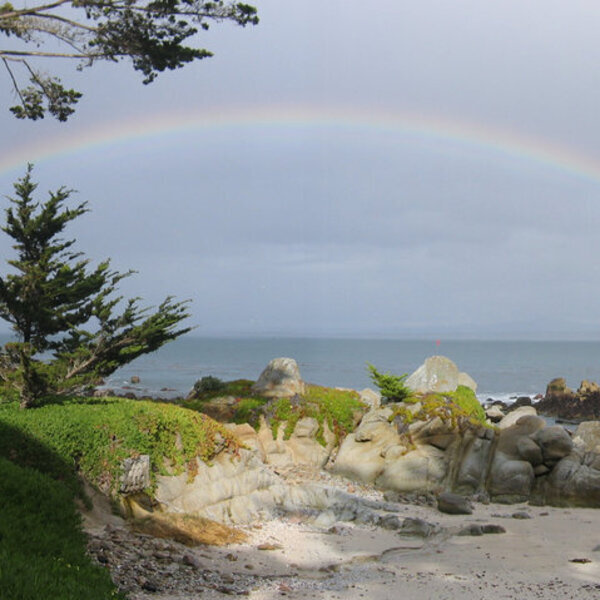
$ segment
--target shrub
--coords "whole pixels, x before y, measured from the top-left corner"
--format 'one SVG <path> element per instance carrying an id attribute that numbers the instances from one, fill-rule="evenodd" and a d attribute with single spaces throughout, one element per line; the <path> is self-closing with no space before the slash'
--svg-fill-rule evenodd
<path id="1" fill-rule="evenodd" d="M 390 402 L 395 402 L 408 401 L 412 396 L 412 390 L 405 385 L 405 380 L 408 376 L 406 373 L 400 376 L 388 373 L 381 373 L 371 364 L 367 364 L 367 368 L 373 382 L 379 389 L 383 398 Z"/>
<path id="2" fill-rule="evenodd" d="M 225 388 L 225 383 L 220 379 L 216 377 L 210 375 L 208 376 L 203 376 L 200 380 L 196 381 L 193 387 L 194 393 L 196 396 L 200 396 L 213 394 L 219 392 Z"/>

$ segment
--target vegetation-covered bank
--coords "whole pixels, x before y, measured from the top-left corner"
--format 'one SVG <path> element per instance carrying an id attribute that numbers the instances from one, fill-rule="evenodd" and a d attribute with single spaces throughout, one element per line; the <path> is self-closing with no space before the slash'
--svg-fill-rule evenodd
<path id="1" fill-rule="evenodd" d="M 193 475 L 196 456 L 208 461 L 223 448 L 237 449 L 238 445 L 233 435 L 224 427 L 206 416 L 174 405 L 117 398 L 74 398 L 58 399 L 39 408 L 25 411 L 19 409 L 16 403 L 0 404 L 0 423 L 10 426 L 17 434 L 0 439 L 0 454 L 20 463 L 50 472 L 57 478 L 70 479 L 74 469 L 105 492 L 115 492 L 118 487 L 121 465 L 125 458 L 148 453 L 153 470 L 160 473 L 174 472 L 179 473 L 186 469 Z M 42 456 L 27 443 L 22 443 L 23 434 L 35 439 L 48 448 L 53 456 L 58 457 L 60 465 L 50 464 L 48 456 Z M 67 472 L 59 472 L 67 464 Z"/>
<path id="2" fill-rule="evenodd" d="M 112 398 L 97 399 L 61 398 L 35 409 L 20 410 L 17 402 L 0 403 L 0 497 L 2 501 L 2 517 L 0 521 L 0 596 L 3 600 L 36 600 L 43 597 L 61 600 L 103 600 L 120 597 L 106 570 L 92 564 L 85 552 L 85 539 L 75 505 L 75 497 L 84 498 L 79 474 L 106 491 L 118 489 L 122 461 L 129 456 L 149 453 L 152 467 L 159 472 L 187 470 L 193 477 L 196 455 L 207 461 L 222 449 L 236 450 L 238 445 L 235 439 L 223 426 L 204 415 L 168 404 Z"/>
<path id="3" fill-rule="evenodd" d="M 237 423 L 250 423 L 254 428 L 258 428 L 261 414 L 268 421 L 276 437 L 280 424 L 286 423 L 284 438 L 290 437 L 298 421 L 304 417 L 311 417 L 316 419 L 319 425 L 317 440 L 325 446 L 323 434 L 325 422 L 338 440 L 352 431 L 357 424 L 357 415 L 362 413 L 367 409 L 356 391 L 332 388 L 314 385 L 307 385 L 304 395 L 288 398 L 268 399 L 255 394 L 251 389 L 255 382 L 250 380 L 237 380 L 224 382 L 210 376 L 204 378 L 196 383 L 192 397 L 183 402 L 183 406 L 208 414 L 219 420 Z"/>
<path id="4" fill-rule="evenodd" d="M 0 459 L 0 497 L 2 501 L 2 515 L 0 519 L 0 596 L 4 600 L 38 600 L 43 597 L 61 600 L 105 600 L 122 597 L 114 586 L 106 569 L 92 563 L 86 552 L 86 539 L 81 529 L 80 518 L 75 505 L 73 488 L 69 483 L 75 481 L 74 473 L 61 459 L 46 446 L 19 430 L 8 426 L 0 420 L 0 438 L 2 442 L 2 455 Z M 39 456 L 40 469 L 15 464 L 4 455 L 14 456 L 10 447 L 16 444 L 30 447 L 30 457 Z"/>

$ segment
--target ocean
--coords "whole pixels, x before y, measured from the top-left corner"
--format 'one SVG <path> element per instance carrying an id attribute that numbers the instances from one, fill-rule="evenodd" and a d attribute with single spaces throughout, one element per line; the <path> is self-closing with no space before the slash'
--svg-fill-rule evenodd
<path id="1" fill-rule="evenodd" d="M 357 389 L 373 387 L 366 368 L 367 363 L 373 364 L 381 371 L 388 371 L 396 374 L 411 373 L 428 357 L 438 354 L 446 356 L 455 362 L 461 371 L 468 373 L 478 383 L 478 398 L 483 401 L 490 398 L 506 400 L 524 395 L 544 394 L 547 383 L 555 377 L 565 377 L 569 386 L 576 389 L 583 379 L 600 382 L 600 341 L 490 341 L 442 340 L 439 344 L 434 340 L 350 339 L 311 338 L 213 338 L 188 335 L 166 345 L 157 352 L 140 358 L 111 375 L 106 382 L 106 388 L 119 389 L 130 385 L 131 376 L 137 375 L 141 382 L 133 387 L 136 394 L 169 396 L 186 395 L 199 378 L 210 375 L 226 380 L 241 378 L 256 379 L 270 360 L 277 357 L 290 357 L 297 360 L 303 380 L 311 383 Z M 0 336 L 0 344 L 7 340 L 7 336 Z"/>
<path id="2" fill-rule="evenodd" d="M 106 381 L 107 387 L 118 388 L 128 384 L 132 375 L 140 377 L 136 392 L 155 395 L 165 388 L 172 390 L 165 395 L 185 395 L 200 377 L 211 375 L 226 380 L 241 378 L 256 379 L 270 360 L 277 357 L 290 357 L 297 360 L 303 380 L 312 383 L 358 389 L 372 386 L 366 367 L 367 363 L 373 364 L 381 371 L 388 371 L 396 374 L 411 373 L 423 363 L 426 358 L 437 354 L 446 356 L 455 362 L 461 371 L 468 373 L 478 383 L 478 397 L 482 401 L 492 398 L 506 401 L 519 396 L 543 394 L 549 381 L 556 377 L 565 377 L 569 386 L 576 389 L 583 379 L 600 382 L 600 342 L 528 341 L 445 341 L 369 339 L 285 338 L 207 338 L 187 336 L 166 345 L 154 354 L 142 357 L 117 372 Z"/>

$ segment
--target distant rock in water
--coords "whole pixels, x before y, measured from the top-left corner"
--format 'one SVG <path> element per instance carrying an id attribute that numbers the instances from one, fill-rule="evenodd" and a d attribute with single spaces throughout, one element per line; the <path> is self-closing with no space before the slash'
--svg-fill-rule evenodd
<path id="1" fill-rule="evenodd" d="M 466 373 L 461 373 L 455 363 L 447 357 L 441 356 L 433 356 L 426 359 L 424 363 L 406 380 L 406 385 L 415 392 L 419 394 L 454 392 L 460 384 L 470 388 L 476 393 L 477 385 L 473 379 Z"/>
<path id="2" fill-rule="evenodd" d="M 581 382 L 579 389 L 575 392 L 568 388 L 564 378 L 555 378 L 548 384 L 545 397 L 535 405 L 539 413 L 561 419 L 577 421 L 584 420 L 595 420 L 600 419 L 600 387 L 596 383 L 585 380 Z"/>

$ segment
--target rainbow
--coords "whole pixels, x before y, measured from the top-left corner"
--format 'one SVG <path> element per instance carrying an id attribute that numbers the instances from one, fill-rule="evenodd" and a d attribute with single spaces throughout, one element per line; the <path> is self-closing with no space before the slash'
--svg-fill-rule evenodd
<path id="1" fill-rule="evenodd" d="M 322 128 L 338 128 L 342 130 L 361 130 L 402 135 L 412 135 L 438 142 L 462 145 L 555 169 L 577 177 L 600 183 L 600 160 L 546 139 L 531 137 L 480 123 L 457 119 L 451 119 L 409 111 L 391 112 L 349 108 L 293 107 L 263 107 L 259 108 L 199 111 L 186 114 L 170 114 L 148 115 L 137 120 L 113 121 L 79 129 L 64 133 L 21 147 L 12 147 L 10 151 L 0 156 L 0 175 L 21 168 L 28 162 L 37 163 L 74 154 L 167 135 L 242 127 L 266 128 L 284 131 L 305 127 Z"/>

